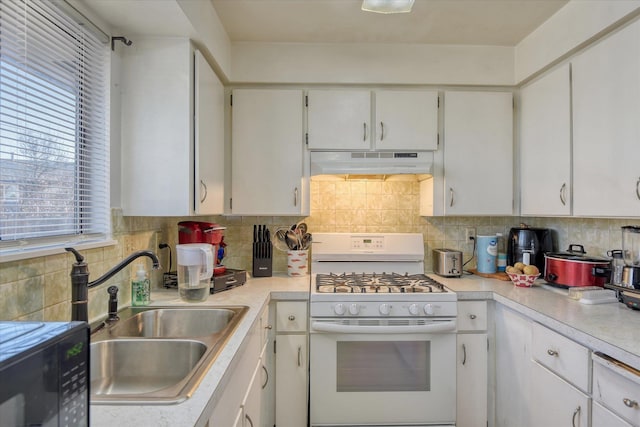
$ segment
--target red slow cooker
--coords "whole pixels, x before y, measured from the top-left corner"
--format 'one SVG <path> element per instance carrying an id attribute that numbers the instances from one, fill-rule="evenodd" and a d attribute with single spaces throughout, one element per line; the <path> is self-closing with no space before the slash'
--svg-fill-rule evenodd
<path id="1" fill-rule="evenodd" d="M 603 287 L 610 275 L 610 260 L 606 258 L 587 256 L 583 246 L 579 245 L 571 244 L 566 252 L 550 253 L 545 253 L 545 267 L 544 280 L 551 284 L 570 287 L 583 286 L 599 286 Z"/>

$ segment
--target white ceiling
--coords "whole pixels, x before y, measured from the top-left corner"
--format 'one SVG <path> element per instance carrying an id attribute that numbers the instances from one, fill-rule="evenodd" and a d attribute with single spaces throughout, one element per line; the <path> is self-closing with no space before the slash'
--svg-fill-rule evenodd
<path id="1" fill-rule="evenodd" d="M 514 46 L 566 4 L 569 0 L 416 0 L 411 13 L 403 14 L 385 15 L 360 11 L 361 0 L 211 0 L 232 42 L 349 43 L 407 43 Z"/>

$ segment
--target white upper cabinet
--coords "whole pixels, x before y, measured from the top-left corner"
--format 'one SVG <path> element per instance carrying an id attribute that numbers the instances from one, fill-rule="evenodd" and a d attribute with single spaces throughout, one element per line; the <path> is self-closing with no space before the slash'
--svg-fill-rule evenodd
<path id="1" fill-rule="evenodd" d="M 375 92 L 375 109 L 374 113 L 375 119 L 375 148 L 382 150 L 436 150 L 438 146 L 438 93 L 434 91 L 416 91 L 382 90 Z"/>
<path id="2" fill-rule="evenodd" d="M 438 143 L 438 95 L 436 91 L 413 90 L 381 90 L 372 92 L 367 90 L 310 90 L 307 95 L 308 115 L 308 147 L 313 150 L 368 150 L 372 149 L 383 150 L 436 150 Z"/>
<path id="3" fill-rule="evenodd" d="M 195 173 L 196 181 L 194 185 L 195 192 L 194 197 L 195 212 L 197 215 L 216 214 L 222 213 L 224 209 L 224 108 L 225 98 L 223 86 L 200 52 L 196 50 L 195 55 L 195 156 Z"/>
<path id="4" fill-rule="evenodd" d="M 310 90 L 307 95 L 308 121 L 308 148 L 322 150 L 336 149 L 349 150 L 356 150 L 369 149 L 371 145 L 371 93 L 367 90 Z"/>
<path id="5" fill-rule="evenodd" d="M 521 215 L 548 215 L 559 216 L 571 214 L 571 115 L 570 66 L 566 64 L 545 75 L 538 80 L 522 89 L 520 103 L 520 147 L 519 156 Z"/>
<path id="6" fill-rule="evenodd" d="M 222 214 L 224 159 L 224 115 L 221 107 L 224 97 L 217 77 L 200 54 L 194 50 L 188 38 L 138 38 L 135 44 L 125 50 L 122 62 L 122 112 L 121 125 L 122 209 L 125 216 L 187 216 L 195 214 Z"/>
<path id="7" fill-rule="evenodd" d="M 434 200 L 434 211 L 449 215 L 511 215 L 513 211 L 513 101 L 511 92 L 452 92 L 445 92 L 444 105 L 444 200 Z M 444 203 L 443 207 L 437 207 L 437 203 Z"/>
<path id="8" fill-rule="evenodd" d="M 640 97 L 640 21 L 637 21 L 606 38 L 576 57 L 572 62 L 573 100 L 573 164 L 574 178 L 573 201 L 574 215 L 585 216 L 604 216 L 611 217 L 640 216 Z"/>
<path id="9" fill-rule="evenodd" d="M 285 89 L 237 89 L 233 91 L 231 141 L 232 172 L 230 213 L 236 215 L 299 215 L 308 213 L 308 205 L 306 196 L 308 184 L 303 175 L 303 90 Z"/>

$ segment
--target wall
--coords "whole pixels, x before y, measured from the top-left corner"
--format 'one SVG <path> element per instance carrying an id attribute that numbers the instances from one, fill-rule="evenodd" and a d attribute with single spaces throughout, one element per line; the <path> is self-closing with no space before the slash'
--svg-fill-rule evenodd
<path id="1" fill-rule="evenodd" d="M 442 247 L 463 250 L 465 262 L 471 257 L 473 246 L 464 240 L 465 227 L 475 227 L 478 234 L 505 233 L 522 221 L 534 226 L 553 228 L 558 233 L 560 250 L 565 250 L 570 243 L 583 244 L 590 255 L 605 255 L 607 250 L 621 248 L 621 225 L 640 225 L 640 220 L 604 219 L 492 217 L 422 217 L 418 215 L 419 192 L 418 183 L 405 181 L 377 182 L 351 181 L 347 182 L 313 181 L 311 185 L 311 214 L 308 218 L 285 217 L 206 217 L 198 219 L 220 223 L 227 227 L 224 240 L 228 245 L 228 256 L 224 263 L 230 268 L 251 269 L 251 245 L 253 224 L 267 224 L 271 230 L 305 219 L 311 232 L 418 232 L 424 235 L 426 271 L 431 271 L 431 249 Z M 0 264 L 0 320 L 33 320 L 62 321 L 70 319 L 71 288 L 69 274 L 74 259 L 69 253 Z M 159 242 L 168 242 L 175 250 L 178 218 L 122 217 L 119 210 L 114 209 L 112 216 L 116 246 L 83 251 L 89 266 L 92 280 L 98 277 L 133 251 L 147 249 L 157 251 L 164 269 L 169 267 L 169 249 L 157 250 Z M 126 268 L 112 279 L 89 292 L 89 320 L 96 320 L 106 314 L 108 296 L 106 290 L 109 285 L 119 286 L 119 305 L 130 305 L 130 279 L 134 269 Z M 286 254 L 275 250 L 274 271 L 286 272 Z M 162 287 L 162 271 L 152 271 L 152 288 Z M 150 263 L 147 258 L 141 258 L 146 264 L 150 272 Z M 173 268 L 176 263 L 174 249 Z"/>

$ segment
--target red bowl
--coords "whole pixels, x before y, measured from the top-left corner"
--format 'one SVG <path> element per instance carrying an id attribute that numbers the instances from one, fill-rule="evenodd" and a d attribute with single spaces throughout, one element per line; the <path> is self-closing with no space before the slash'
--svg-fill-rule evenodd
<path id="1" fill-rule="evenodd" d="M 518 287 L 532 287 L 534 282 L 540 275 L 540 274 L 531 275 L 523 274 L 511 273 L 507 273 L 514 285 Z"/>

